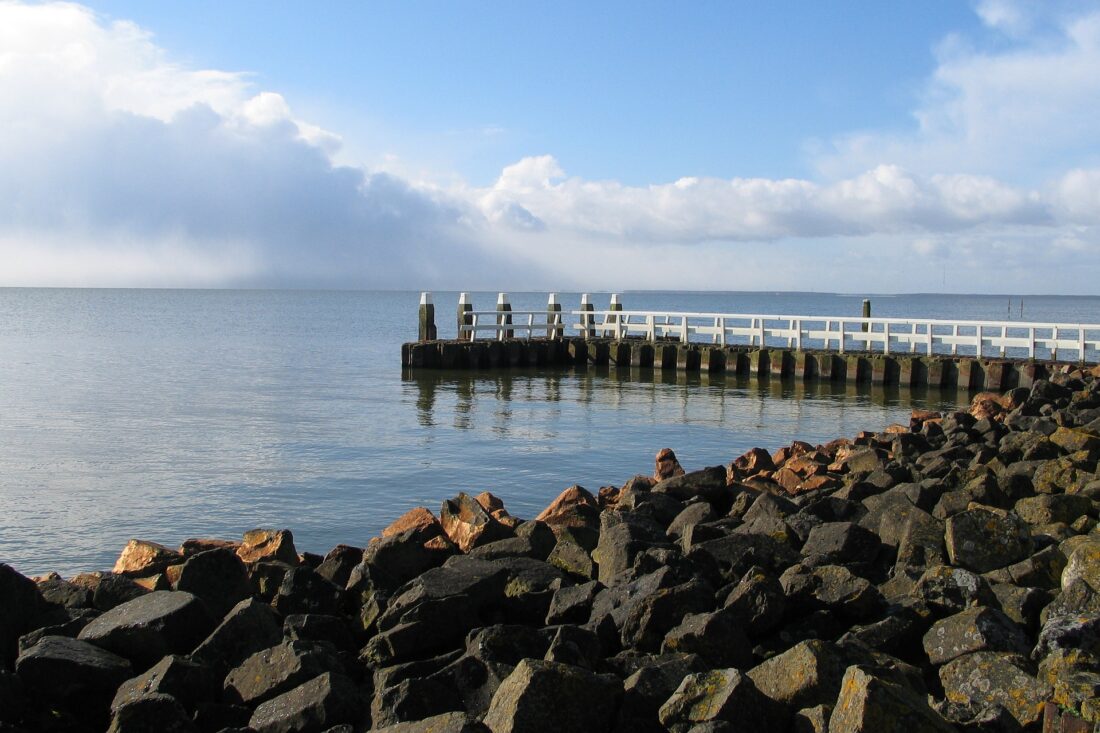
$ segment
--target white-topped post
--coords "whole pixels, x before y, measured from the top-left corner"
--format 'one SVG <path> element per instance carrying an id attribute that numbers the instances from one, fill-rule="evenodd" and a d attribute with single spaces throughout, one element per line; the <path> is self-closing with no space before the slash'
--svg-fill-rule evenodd
<path id="1" fill-rule="evenodd" d="M 605 325 L 613 325 L 615 328 L 615 334 L 617 338 L 622 338 L 621 328 L 620 330 L 621 317 L 614 315 L 609 315 L 605 321 Z M 619 295 L 614 293 L 610 295 L 609 311 L 617 312 L 621 312 L 623 308 Z"/>
<path id="2" fill-rule="evenodd" d="M 594 318 L 592 314 L 594 310 L 594 306 L 588 293 L 584 293 L 581 297 L 580 309 L 582 312 L 582 328 L 583 334 L 586 339 L 590 339 L 595 337 Z"/>
<path id="3" fill-rule="evenodd" d="M 557 294 L 552 292 L 548 294 L 547 313 L 547 338 L 553 340 L 560 339 L 563 335 L 563 328 L 561 312 L 561 305 L 558 301 Z"/>
<path id="4" fill-rule="evenodd" d="M 418 317 L 419 326 L 418 331 L 418 341 L 424 341 L 436 340 L 437 336 L 435 321 L 434 305 L 432 301 L 432 294 L 426 291 L 421 293 L 420 297 Z"/>
<path id="5" fill-rule="evenodd" d="M 496 310 L 498 314 L 498 326 L 512 325 L 511 306 L 509 302 L 507 293 L 501 292 L 498 295 Z M 505 329 L 501 328 L 499 332 L 499 339 L 513 338 L 515 332 L 511 329 Z"/>
<path id="6" fill-rule="evenodd" d="M 469 331 L 463 332 L 463 326 L 473 326 L 473 318 L 470 314 L 473 309 L 473 306 L 468 293 L 462 292 L 459 297 L 457 309 L 457 336 L 458 340 L 474 340 L 474 333 Z"/>

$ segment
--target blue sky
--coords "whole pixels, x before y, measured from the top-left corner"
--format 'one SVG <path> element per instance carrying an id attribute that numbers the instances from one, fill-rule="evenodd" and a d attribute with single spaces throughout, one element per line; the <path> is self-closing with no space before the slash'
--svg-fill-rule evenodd
<path id="1" fill-rule="evenodd" d="M 1100 2 L 1025 3 L 1014 0 L 792 3 L 431 3 L 101 2 L 78 4 L 0 0 L 0 259 L 0 285 L 383 287 L 479 289 L 644 288 L 1051 293 L 1095 293 L 1100 269 L 1100 9 Z"/>

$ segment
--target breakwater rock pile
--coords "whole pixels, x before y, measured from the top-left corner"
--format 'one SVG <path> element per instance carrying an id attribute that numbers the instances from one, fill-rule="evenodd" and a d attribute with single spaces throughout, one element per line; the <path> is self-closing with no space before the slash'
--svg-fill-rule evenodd
<path id="1" fill-rule="evenodd" d="M 240 541 L 190 540 L 177 549 L 131 540 L 111 573 L 28 578 L 0 564 L 0 730 L 229 731 L 549 732 L 924 731 L 1094 730 L 1100 720 L 1100 475 L 1100 377 L 1076 370 L 1003 394 L 979 394 L 968 411 L 945 414 L 914 412 L 910 424 L 817 446 L 796 443 L 771 453 L 756 448 L 727 465 L 685 472 L 670 449 L 659 452 L 654 473 L 591 493 L 576 485 L 566 490 L 536 518 L 521 522 L 490 494 L 460 494 L 435 512 L 410 510 L 365 547 L 338 546 L 324 557 L 298 553 L 287 530 L 253 530 Z"/>

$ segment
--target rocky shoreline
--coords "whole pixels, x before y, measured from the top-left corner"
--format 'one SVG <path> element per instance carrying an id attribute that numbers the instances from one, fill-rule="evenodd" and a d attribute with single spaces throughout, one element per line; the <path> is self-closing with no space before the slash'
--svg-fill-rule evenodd
<path id="1" fill-rule="evenodd" d="M 659 452 L 654 473 L 593 493 L 574 485 L 529 522 L 513 517 L 495 496 L 458 494 L 435 513 L 420 507 L 400 517 L 365 548 L 340 545 L 323 557 L 298 553 L 288 530 L 252 530 L 239 541 L 192 539 L 176 550 L 136 539 L 125 547 L 112 573 L 27 578 L 0 564 L 0 731 L 387 731 L 391 733 L 731 731 L 1100 731 L 1100 474 L 1100 371 L 1066 370 L 1025 389 L 977 395 L 968 411 L 943 414 L 915 411 L 909 424 L 816 446 L 798 442 L 772 453 L 756 448 L 725 466 L 685 472 L 670 449 Z"/>

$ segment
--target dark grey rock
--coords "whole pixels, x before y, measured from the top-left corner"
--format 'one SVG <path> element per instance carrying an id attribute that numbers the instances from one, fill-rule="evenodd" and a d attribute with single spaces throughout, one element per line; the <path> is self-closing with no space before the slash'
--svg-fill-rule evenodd
<path id="1" fill-rule="evenodd" d="M 667 729 L 676 733 L 686 732 L 696 724 L 720 723 L 737 724 L 731 729 L 737 731 L 762 731 L 782 728 L 782 717 L 747 676 L 734 669 L 720 669 L 688 675 L 659 710 L 659 720 Z"/>
<path id="2" fill-rule="evenodd" d="M 157 591 L 128 601 L 106 612 L 85 626 L 77 637 L 134 661 L 135 668 L 145 670 L 168 654 L 188 654 L 214 629 L 215 621 L 199 598 L 187 592 Z"/>
<path id="3" fill-rule="evenodd" d="M 15 667 L 16 672 L 31 698 L 40 703 L 80 713 L 88 726 L 106 725 L 106 715 L 111 698 L 118 686 L 134 674 L 129 661 L 117 655 L 86 642 L 66 637 L 46 637 L 18 658 Z"/>
<path id="4" fill-rule="evenodd" d="M 782 625 L 786 609 L 786 597 L 782 586 L 777 578 L 762 567 L 757 566 L 750 569 L 740 580 L 725 599 L 723 607 L 730 610 L 744 627 L 748 636 L 760 636 Z"/>
<path id="5" fill-rule="evenodd" d="M 696 654 L 712 668 L 731 668 L 746 669 L 752 665 L 753 658 L 752 647 L 735 612 L 727 608 L 715 612 L 686 614 L 681 622 L 666 634 L 661 646 L 661 652 L 666 654 L 673 653 Z"/>
<path id="6" fill-rule="evenodd" d="M 343 597 L 342 590 L 307 566 L 291 568 L 284 576 L 273 602 L 273 607 L 283 615 L 312 613 L 333 615 L 340 613 Z"/>
<path id="7" fill-rule="evenodd" d="M 229 672 L 224 681 L 225 699 L 229 702 L 253 706 L 277 696 L 306 681 L 326 672 L 343 672 L 341 665 L 332 648 L 309 642 L 285 641 L 278 645 L 253 655 Z"/>
<path id="8" fill-rule="evenodd" d="M 992 651 L 1025 654 L 1030 651 L 1030 645 L 1022 629 L 1002 612 L 994 608 L 974 607 L 936 622 L 925 636 L 923 642 L 924 648 L 932 664 L 939 665 L 965 654 L 981 651 Z"/>
<path id="9" fill-rule="evenodd" d="M 977 508 L 961 512 L 949 518 L 946 523 L 945 542 L 952 565 L 958 565 L 979 573 L 983 573 L 1012 564 L 1027 557 L 1031 552 L 1033 546 L 1028 526 L 1014 514 L 982 508 Z"/>
<path id="10" fill-rule="evenodd" d="M 123 707 L 150 695 L 158 694 L 169 695 L 186 709 L 193 710 L 201 703 L 215 701 L 221 692 L 220 680 L 212 670 L 179 656 L 168 656 L 139 676 L 130 679 L 120 685 L 111 704 L 112 711 L 116 712 Z"/>
<path id="11" fill-rule="evenodd" d="M 249 727 L 257 733 L 319 733 L 340 724 L 356 723 L 363 712 L 358 690 L 350 680 L 338 673 L 326 672 L 258 706 L 249 722 Z"/>
<path id="12" fill-rule="evenodd" d="M 496 692 L 483 722 L 494 733 L 559 733 L 564 730 L 579 733 L 602 733 L 610 729 L 622 692 L 622 681 L 611 675 L 598 675 L 582 668 L 539 660 L 526 659 L 521 661 Z"/>
<path id="13" fill-rule="evenodd" d="M 238 603 L 250 595 L 250 581 L 244 564 L 232 548 L 219 548 L 197 553 L 185 561 L 175 584 L 175 590 L 189 592 L 203 600 L 216 618 L 221 619 Z"/>
<path id="14" fill-rule="evenodd" d="M 229 669 L 238 665 L 251 655 L 275 645 L 283 638 L 279 616 L 271 607 L 254 599 L 250 598 L 239 602 L 201 644 L 190 655 L 195 662 L 218 669 L 223 675 Z"/>
<path id="15" fill-rule="evenodd" d="M 179 701 L 169 695 L 161 693 L 151 693 L 127 701 L 115 709 L 108 733 L 198 733 L 198 728 Z"/>

